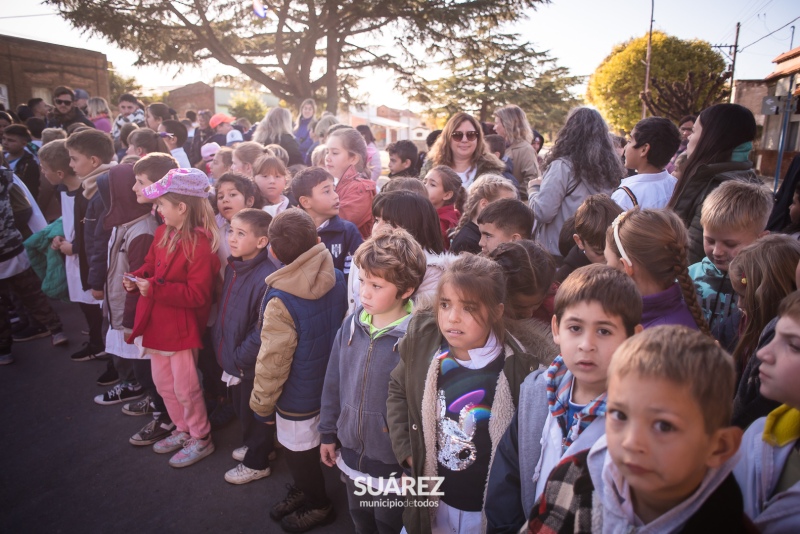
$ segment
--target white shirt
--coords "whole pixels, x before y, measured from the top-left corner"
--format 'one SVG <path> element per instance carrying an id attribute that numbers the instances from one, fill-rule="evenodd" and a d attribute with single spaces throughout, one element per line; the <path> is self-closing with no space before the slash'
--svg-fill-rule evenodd
<path id="1" fill-rule="evenodd" d="M 642 209 L 659 209 L 665 207 L 672 195 L 677 180 L 666 171 L 655 174 L 639 174 L 622 180 L 622 186 L 628 187 L 637 200 L 638 206 Z M 610 197 L 625 211 L 633 208 L 633 202 L 624 190 L 617 188 Z"/>
<path id="2" fill-rule="evenodd" d="M 176 159 L 178 164 L 180 168 L 192 168 L 188 157 L 185 151 L 181 146 L 171 151 L 171 155 Z"/>

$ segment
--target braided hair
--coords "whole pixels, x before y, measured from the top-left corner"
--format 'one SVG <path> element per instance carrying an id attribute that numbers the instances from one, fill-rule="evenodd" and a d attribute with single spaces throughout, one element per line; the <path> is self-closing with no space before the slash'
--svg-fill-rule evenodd
<path id="1" fill-rule="evenodd" d="M 487 173 L 480 176 L 469 186 L 467 199 L 461 211 L 462 215 L 454 231 L 454 236 L 468 223 L 476 219 L 478 215 L 481 200 L 486 199 L 488 204 L 500 198 L 501 193 L 505 191 L 509 194 L 513 194 L 513 198 L 519 198 L 518 189 L 506 178 L 500 175 Z"/>
<path id="2" fill-rule="evenodd" d="M 671 210 L 657 209 L 641 209 L 637 207 L 620 215 L 618 226 L 619 238 L 627 256 L 645 271 L 653 281 L 665 290 L 678 281 L 685 302 L 700 331 L 711 337 L 711 332 L 698 301 L 696 290 L 688 271 L 688 234 L 681 220 Z M 614 237 L 614 229 L 613 225 L 607 230 L 606 244 L 615 255 L 622 257 Z"/>

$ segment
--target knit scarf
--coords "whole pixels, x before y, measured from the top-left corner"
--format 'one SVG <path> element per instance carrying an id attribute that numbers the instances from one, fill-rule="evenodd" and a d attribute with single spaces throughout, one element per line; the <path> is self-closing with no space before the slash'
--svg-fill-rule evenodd
<path id="1" fill-rule="evenodd" d="M 546 392 L 550 413 L 557 421 L 564 437 L 562 445 L 562 453 L 566 451 L 569 447 L 592 422 L 598 417 L 605 416 L 607 395 L 605 392 L 587 404 L 580 412 L 576 413 L 572 426 L 568 427 L 567 415 L 570 395 L 574 377 L 565 364 L 561 355 L 558 355 L 545 373 L 546 385 Z"/>
<path id="2" fill-rule="evenodd" d="M 731 161 L 736 162 L 745 162 L 749 160 L 749 154 L 752 150 L 753 146 L 752 142 L 747 142 L 737 146 L 733 150 Z"/>
<path id="3" fill-rule="evenodd" d="M 771 445 L 781 447 L 791 442 L 800 439 L 800 410 L 791 407 L 784 404 L 769 413 L 766 419 L 762 437 L 763 441 Z"/>

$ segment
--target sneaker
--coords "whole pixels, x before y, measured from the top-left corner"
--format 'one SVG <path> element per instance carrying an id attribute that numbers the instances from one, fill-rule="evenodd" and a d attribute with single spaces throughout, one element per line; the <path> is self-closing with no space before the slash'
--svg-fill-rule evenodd
<path id="1" fill-rule="evenodd" d="M 226 400 L 218 402 L 209 416 L 209 420 L 212 430 L 218 430 L 226 426 L 235 420 L 236 416 L 235 411 L 230 401 L 226 399 Z"/>
<path id="2" fill-rule="evenodd" d="M 124 404 L 122 408 L 122 412 L 127 415 L 134 416 L 139 416 L 153 414 L 155 409 L 150 396 L 146 395 L 145 397 L 138 401 L 130 403 Z"/>
<path id="3" fill-rule="evenodd" d="M 0 365 L 6 365 L 10 364 L 14 362 L 14 360 L 11 354 L 9 353 L 2 353 L 4 354 L 0 354 Z"/>
<path id="4" fill-rule="evenodd" d="M 105 393 L 105 394 L 94 397 L 94 401 L 98 404 L 103 405 L 108 405 L 117 404 L 129 400 L 135 399 L 143 396 L 144 394 L 143 388 L 137 384 L 117 384 L 115 387 Z"/>
<path id="5" fill-rule="evenodd" d="M 287 496 L 281 501 L 272 506 L 269 513 L 270 517 L 275 521 L 281 521 L 283 518 L 300 509 L 305 501 L 305 496 L 303 492 L 296 487 L 290 484 L 286 484 L 287 491 Z"/>
<path id="6" fill-rule="evenodd" d="M 247 446 L 243 446 L 236 449 L 232 452 L 232 458 L 238 462 L 242 462 L 247 452 L 248 448 Z"/>
<path id="7" fill-rule="evenodd" d="M 167 416 L 163 415 L 157 418 L 154 418 L 138 432 L 131 437 L 129 441 L 132 445 L 139 446 L 144 446 L 153 444 L 172 434 L 175 426 Z"/>
<path id="8" fill-rule="evenodd" d="M 98 378 L 96 382 L 98 386 L 107 386 L 116 384 L 120 381 L 118 373 L 116 369 L 112 365 L 106 369 L 104 373 Z"/>
<path id="9" fill-rule="evenodd" d="M 154 452 L 161 454 L 169 453 L 182 448 L 184 444 L 190 437 L 189 433 L 173 430 L 171 435 L 155 443 L 153 447 Z"/>
<path id="10" fill-rule="evenodd" d="M 40 325 L 30 326 L 16 333 L 12 334 L 12 337 L 15 342 L 23 342 L 46 337 L 51 335 L 50 331 L 45 327 Z"/>
<path id="11" fill-rule="evenodd" d="M 169 460 L 169 465 L 176 468 L 186 467 L 192 465 L 214 452 L 215 448 L 210 433 L 205 439 L 189 438 L 185 441 L 182 449 Z"/>
<path id="12" fill-rule="evenodd" d="M 270 476 L 272 470 L 268 467 L 263 470 L 257 470 L 246 467 L 243 463 L 239 463 L 236 467 L 226 472 L 224 477 L 226 481 L 232 484 L 244 484 L 263 478 Z"/>
<path id="13" fill-rule="evenodd" d="M 292 533 L 301 533 L 306 532 L 314 528 L 332 523 L 336 518 L 335 511 L 331 503 L 327 506 L 322 508 L 311 508 L 307 506 L 303 506 L 296 511 L 288 515 L 281 520 L 281 526 L 284 531 Z"/>
<path id="14" fill-rule="evenodd" d="M 84 343 L 83 348 L 70 356 L 71 361 L 80 362 L 95 359 L 106 354 L 102 348 L 97 348 L 93 347 L 88 343 Z"/>
<path id="15" fill-rule="evenodd" d="M 68 345 L 69 341 L 68 337 L 63 332 L 59 332 L 52 335 L 52 339 L 51 340 L 52 346 L 57 346 Z"/>

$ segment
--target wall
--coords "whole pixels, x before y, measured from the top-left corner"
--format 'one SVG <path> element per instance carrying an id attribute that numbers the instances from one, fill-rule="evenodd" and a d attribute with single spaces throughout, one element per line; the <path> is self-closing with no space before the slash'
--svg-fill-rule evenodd
<path id="1" fill-rule="evenodd" d="M 202 82 L 197 82 L 169 91 L 168 100 L 169 105 L 177 111 L 178 117 L 183 118 L 186 111 L 191 110 L 198 111 L 206 109 L 210 110 L 215 113 L 214 89 L 210 86 Z"/>

